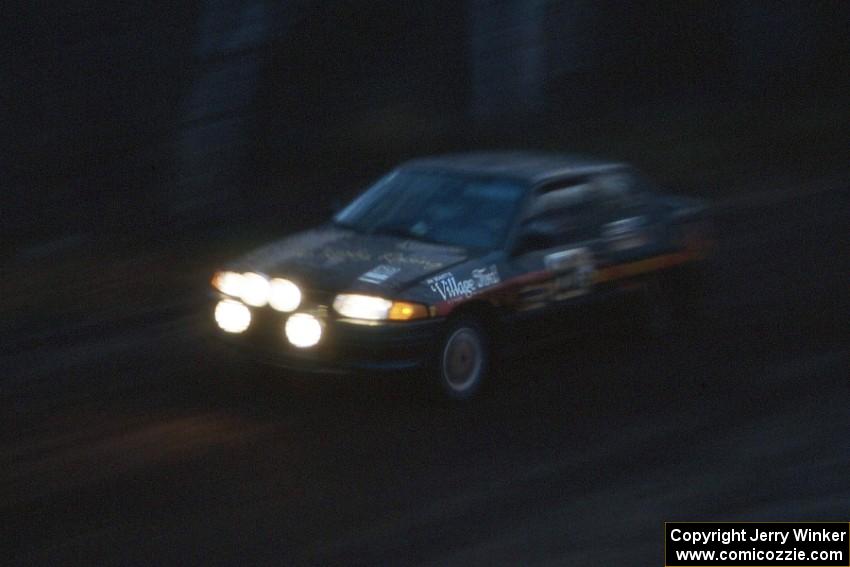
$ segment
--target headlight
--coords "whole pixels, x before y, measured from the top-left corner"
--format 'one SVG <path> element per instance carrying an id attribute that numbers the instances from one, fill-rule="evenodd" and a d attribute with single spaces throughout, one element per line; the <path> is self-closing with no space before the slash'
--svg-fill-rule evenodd
<path id="1" fill-rule="evenodd" d="M 350 294 L 340 294 L 335 297 L 333 305 L 334 309 L 340 314 L 346 317 L 373 320 L 380 320 L 388 318 L 389 311 L 392 306 L 392 302 L 382 298 L 362 295 Z"/>
<path id="2" fill-rule="evenodd" d="M 242 274 L 230 271 L 221 271 L 215 273 L 211 281 L 211 285 L 226 295 L 235 296 L 241 296 L 243 285 L 243 276 Z"/>
<path id="3" fill-rule="evenodd" d="M 322 328 L 321 324 L 317 318 L 307 313 L 295 313 L 288 318 L 285 324 L 284 329 L 286 336 L 290 343 L 299 348 L 306 348 L 316 345 L 320 340 L 322 333 Z"/>
<path id="4" fill-rule="evenodd" d="M 408 320 L 428 317 L 428 310 L 426 306 L 414 303 L 399 301 L 392 301 L 378 297 L 355 294 L 340 294 L 334 299 L 333 306 L 337 313 L 345 317 L 369 320 Z"/>
<path id="5" fill-rule="evenodd" d="M 297 285 L 286 279 L 276 278 L 271 280 L 270 285 L 268 300 L 271 307 L 279 311 L 290 312 L 295 310 L 301 304 L 302 295 L 300 290 Z"/>
<path id="6" fill-rule="evenodd" d="M 230 333 L 240 333 L 246 330 L 249 326 L 251 322 L 251 312 L 247 307 L 238 301 L 230 299 L 226 299 L 219 301 L 215 308 L 214 315 L 216 322 L 221 329 Z"/>
<path id="7" fill-rule="evenodd" d="M 246 304 L 256 307 L 260 307 L 264 305 L 268 302 L 270 291 L 270 283 L 265 277 L 259 274 L 250 272 L 242 275 L 242 282 L 240 296 Z"/>

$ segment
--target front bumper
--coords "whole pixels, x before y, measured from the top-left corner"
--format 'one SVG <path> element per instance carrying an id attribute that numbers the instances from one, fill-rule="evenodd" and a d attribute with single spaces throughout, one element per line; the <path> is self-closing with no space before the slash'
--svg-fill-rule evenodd
<path id="1" fill-rule="evenodd" d="M 443 319 L 435 318 L 406 322 L 364 322 L 336 318 L 324 312 L 312 312 L 323 324 L 322 337 L 317 345 L 307 348 L 298 348 L 289 343 L 285 335 L 284 326 L 289 314 L 265 308 L 251 308 L 252 318 L 250 326 L 245 332 L 237 334 L 226 333 L 211 322 L 216 336 L 221 339 L 221 343 L 258 361 L 283 367 L 313 372 L 330 373 L 348 372 L 360 370 L 379 371 L 390 371 L 422 367 L 433 358 Z"/>

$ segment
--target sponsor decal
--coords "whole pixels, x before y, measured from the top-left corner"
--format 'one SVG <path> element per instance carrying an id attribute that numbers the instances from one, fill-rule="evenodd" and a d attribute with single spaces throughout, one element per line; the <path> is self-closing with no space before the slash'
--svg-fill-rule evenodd
<path id="1" fill-rule="evenodd" d="M 495 265 L 484 268 L 474 269 L 472 272 L 473 279 L 475 279 L 477 288 L 480 289 L 499 283 L 500 279 L 497 269 Z"/>
<path id="2" fill-rule="evenodd" d="M 461 297 L 468 297 L 476 290 L 474 279 L 457 280 L 452 273 L 448 272 L 427 280 L 432 291 L 440 295 L 443 300 L 455 299 Z"/>
<path id="3" fill-rule="evenodd" d="M 362 274 L 358 279 L 359 281 L 376 284 L 382 283 L 400 271 L 401 268 L 384 264 L 381 264 Z"/>
<path id="4" fill-rule="evenodd" d="M 405 265 L 418 266 L 423 269 L 428 270 L 435 270 L 445 265 L 446 261 L 435 260 L 426 258 L 419 256 L 407 254 L 403 252 L 397 251 L 395 252 L 387 252 L 377 257 L 376 260 L 385 262 L 389 264 L 401 264 Z"/>
<path id="5" fill-rule="evenodd" d="M 333 248 L 328 247 L 320 250 L 317 255 L 323 262 L 324 267 L 333 267 L 344 263 L 353 262 L 366 262 L 372 260 L 372 256 L 368 250 L 361 249 Z"/>
<path id="6" fill-rule="evenodd" d="M 346 232 L 339 230 L 318 231 L 312 230 L 286 238 L 282 240 L 269 244 L 242 257 L 239 263 L 246 269 L 255 269 L 259 266 L 273 266 L 294 259 L 298 259 L 312 256 L 316 248 L 327 246 L 347 238 Z"/>
<path id="7" fill-rule="evenodd" d="M 477 291 L 496 284 L 501 281 L 495 264 L 488 267 L 473 270 L 470 278 L 466 279 L 457 279 L 453 273 L 447 272 L 426 280 L 432 291 L 440 296 L 444 301 L 468 297 Z"/>
<path id="8" fill-rule="evenodd" d="M 555 273 L 553 300 L 562 300 L 588 293 L 594 280 L 595 267 L 592 255 L 588 248 L 575 248 L 552 253 L 544 257 L 545 268 Z"/>

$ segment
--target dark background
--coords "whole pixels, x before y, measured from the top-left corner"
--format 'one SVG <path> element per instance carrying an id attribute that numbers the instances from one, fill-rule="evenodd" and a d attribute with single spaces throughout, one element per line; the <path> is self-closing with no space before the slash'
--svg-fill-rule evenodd
<path id="1" fill-rule="evenodd" d="M 6 126 L 4 226 L 14 242 L 56 238 L 72 234 L 132 233 L 145 236 L 210 222 L 230 226 L 264 221 L 284 227 L 297 220 L 317 220 L 335 196 L 348 194 L 400 159 L 426 153 L 486 147 L 530 147 L 591 152 L 638 162 L 663 180 L 709 191 L 709 183 L 745 185 L 756 181 L 727 173 L 731 159 L 797 171 L 817 161 L 819 166 L 846 159 L 848 77 L 850 73 L 850 6 L 845 2 L 613 2 L 521 0 L 276 2 L 212 0 L 153 6 L 145 2 L 24 3 L 5 18 Z"/>
<path id="2" fill-rule="evenodd" d="M 22 2 L 3 11 L 0 124 L 0 500 L 2 561 L 14 564 L 205 564 L 661 565 L 664 521 L 846 521 L 850 503 L 850 381 L 850 230 L 850 2 L 786 1 L 645 2 L 577 0 L 291 1 Z M 462 407 L 433 401 L 423 375 L 329 377 L 287 372 L 224 356 L 210 338 L 209 277 L 221 265 L 254 246 L 324 219 L 333 200 L 348 197 L 397 161 L 422 154 L 485 148 L 538 148 L 580 152 L 633 162 L 672 193 L 704 197 L 711 206 L 717 244 L 699 299 L 707 313 L 657 338 L 604 318 L 580 317 L 569 333 L 498 364 L 487 394 Z"/>

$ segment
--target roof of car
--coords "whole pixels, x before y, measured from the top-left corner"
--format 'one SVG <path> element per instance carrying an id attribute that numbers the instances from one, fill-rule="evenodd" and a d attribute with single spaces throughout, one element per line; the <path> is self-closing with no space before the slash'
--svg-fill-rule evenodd
<path id="1" fill-rule="evenodd" d="M 415 169 L 448 171 L 471 175 L 479 175 L 507 177 L 531 183 L 536 183 L 563 176 L 587 174 L 625 167 L 622 163 L 602 160 L 581 155 L 524 151 L 490 151 L 484 152 L 449 154 L 415 159 L 402 164 L 402 169 Z"/>

